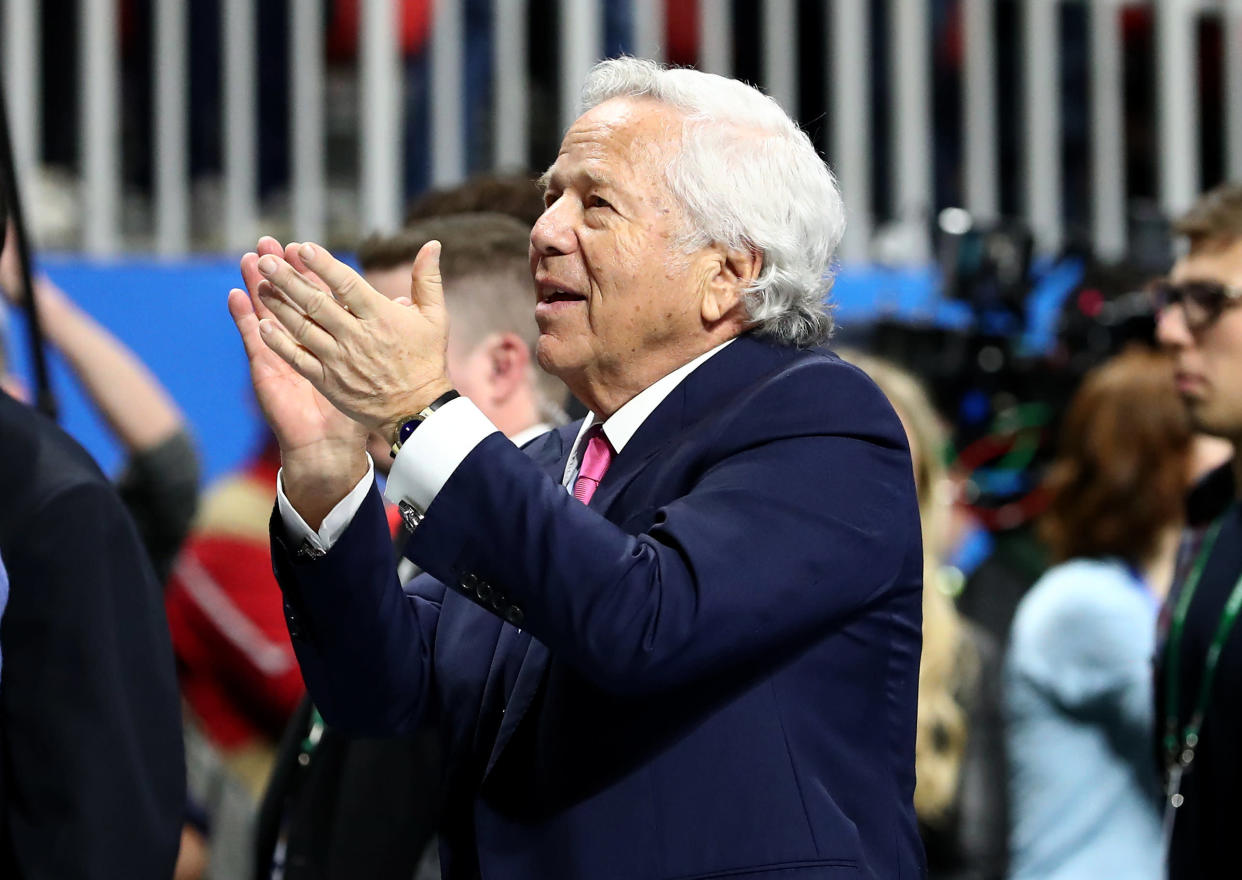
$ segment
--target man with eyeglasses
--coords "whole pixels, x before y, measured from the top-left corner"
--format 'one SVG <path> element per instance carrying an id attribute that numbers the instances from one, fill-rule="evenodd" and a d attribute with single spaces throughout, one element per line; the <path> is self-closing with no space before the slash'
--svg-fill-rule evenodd
<path id="1" fill-rule="evenodd" d="M 1242 678 L 1242 626 L 1236 625 L 1242 609 L 1242 508 L 1236 495 L 1209 527 L 1169 599 L 1164 615 L 1168 631 L 1157 667 L 1156 697 L 1157 741 L 1167 783 L 1165 828 L 1171 879 L 1236 876 L 1236 831 L 1242 811 L 1237 793 L 1242 786 Z M 1225 184 L 1206 194 L 1174 227 L 1188 239 L 1189 251 L 1177 261 L 1168 277 L 1154 286 L 1158 340 L 1176 359 L 1176 383 L 1198 430 L 1242 444 L 1242 307 L 1242 184 Z M 1236 486 L 1242 486 L 1242 468 L 1236 455 L 1232 466 Z"/>

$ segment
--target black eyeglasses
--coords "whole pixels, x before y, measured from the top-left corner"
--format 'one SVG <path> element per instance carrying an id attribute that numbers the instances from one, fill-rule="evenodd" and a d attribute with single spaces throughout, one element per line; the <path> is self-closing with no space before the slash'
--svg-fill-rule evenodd
<path id="1" fill-rule="evenodd" d="M 1227 307 L 1242 299 L 1242 288 L 1208 280 L 1193 280 L 1175 284 L 1165 279 L 1160 279 L 1149 285 L 1147 289 L 1153 306 L 1158 314 L 1173 305 L 1181 304 L 1187 326 L 1192 331 L 1204 329 L 1216 321 Z"/>

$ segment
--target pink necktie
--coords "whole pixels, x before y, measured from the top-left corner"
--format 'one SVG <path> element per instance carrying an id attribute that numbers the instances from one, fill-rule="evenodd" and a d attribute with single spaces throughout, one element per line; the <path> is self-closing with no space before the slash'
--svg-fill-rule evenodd
<path id="1" fill-rule="evenodd" d="M 613 455 L 612 447 L 602 432 L 602 426 L 596 425 L 587 431 L 588 441 L 579 472 L 574 485 L 573 496 L 588 505 L 610 463 Z"/>

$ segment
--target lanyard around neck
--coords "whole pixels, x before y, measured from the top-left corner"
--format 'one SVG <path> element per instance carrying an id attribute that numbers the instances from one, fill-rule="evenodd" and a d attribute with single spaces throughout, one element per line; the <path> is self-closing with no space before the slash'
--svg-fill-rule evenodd
<path id="1" fill-rule="evenodd" d="M 1164 747 L 1169 767 L 1187 767 L 1193 760 L 1203 720 L 1211 701 L 1212 686 L 1221 653 L 1242 608 L 1242 575 L 1238 580 L 1230 594 L 1220 617 L 1205 658 L 1203 675 L 1195 705 L 1187 724 L 1179 734 L 1178 727 L 1180 712 L 1180 667 L 1185 624 L 1191 603 L 1226 516 L 1226 511 L 1209 529 L 1177 601 L 1171 623 L 1166 651 L 1165 728 Z"/>

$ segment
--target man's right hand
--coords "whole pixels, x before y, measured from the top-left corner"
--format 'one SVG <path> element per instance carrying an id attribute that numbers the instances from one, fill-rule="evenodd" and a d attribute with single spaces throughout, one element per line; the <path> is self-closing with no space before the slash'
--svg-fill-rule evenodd
<path id="1" fill-rule="evenodd" d="M 259 297 L 261 286 L 272 287 L 257 270 L 258 257 L 268 253 L 281 257 L 313 283 L 322 287 L 320 280 L 308 271 L 298 256 L 296 243 L 283 247 L 274 239 L 266 236 L 258 242 L 257 251 L 243 255 L 240 268 L 247 290 L 232 289 L 227 304 L 240 334 L 249 362 L 251 378 L 259 404 L 280 445 L 283 469 L 282 481 L 287 499 L 312 529 L 317 529 L 325 516 L 357 483 L 367 471 L 365 429 L 337 410 L 329 401 L 264 343 L 259 334 L 259 319 L 271 316 Z"/>

